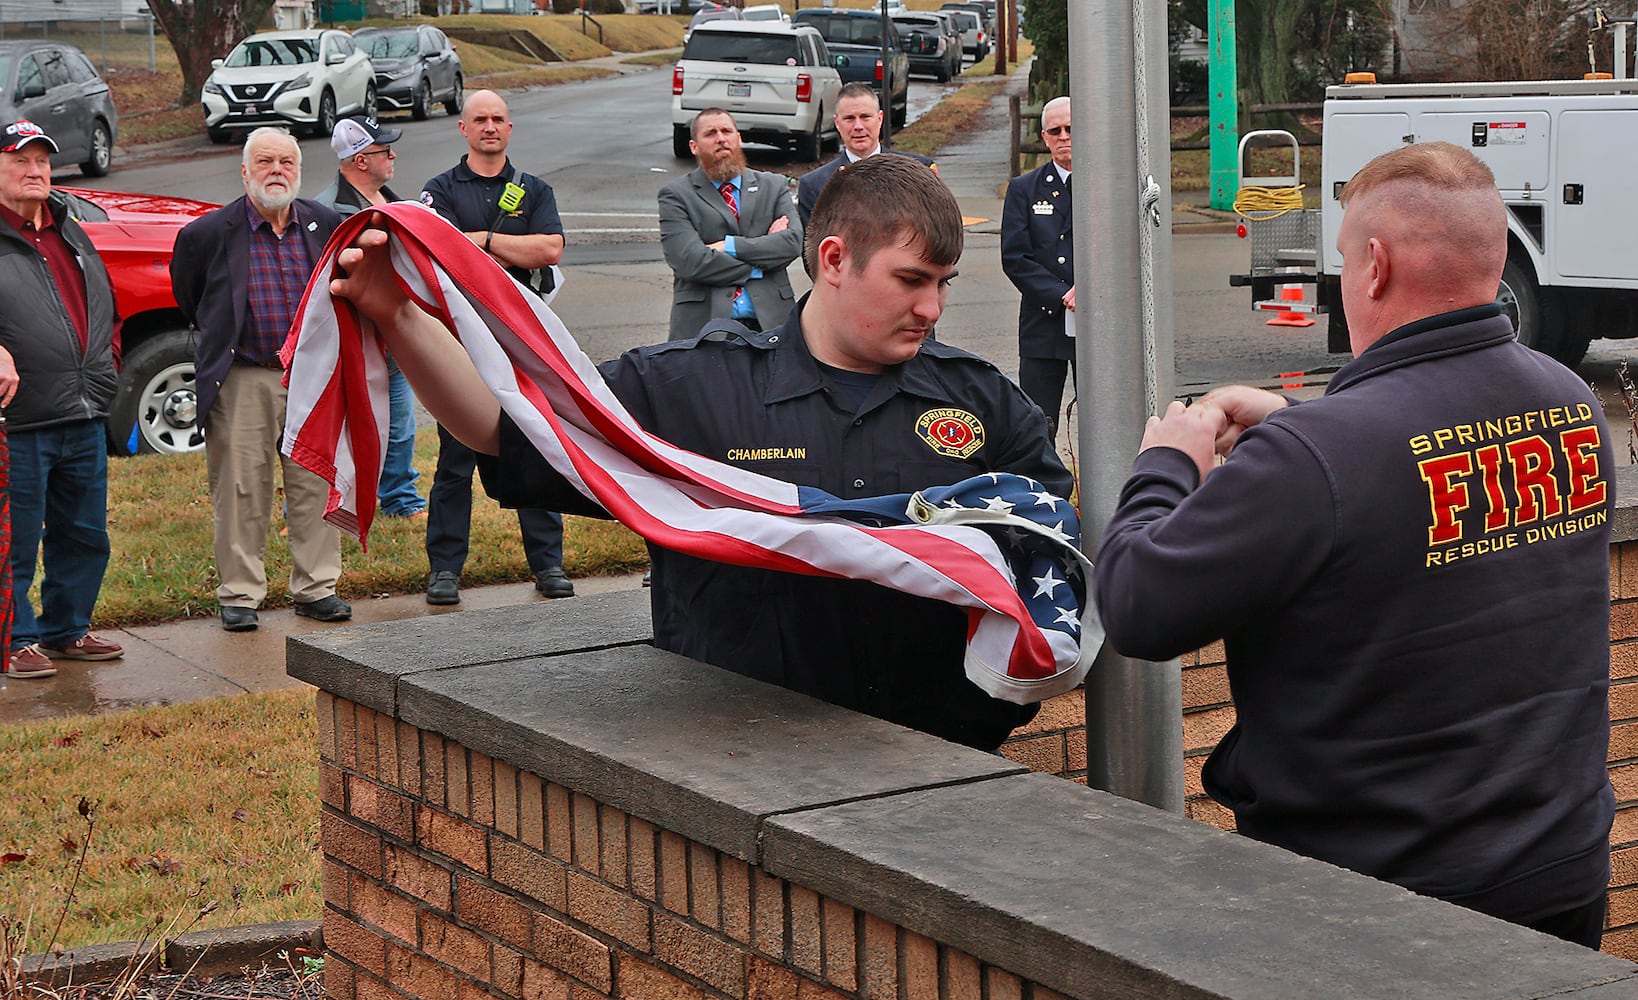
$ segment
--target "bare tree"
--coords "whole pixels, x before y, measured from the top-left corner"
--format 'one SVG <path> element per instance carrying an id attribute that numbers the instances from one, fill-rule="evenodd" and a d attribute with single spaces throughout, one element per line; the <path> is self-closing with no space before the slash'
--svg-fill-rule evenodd
<path id="1" fill-rule="evenodd" d="M 1587 15 L 1597 5 L 1595 0 L 1483 0 L 1479 2 L 1453 0 L 1428 35 L 1434 44 L 1456 57 L 1445 60 L 1448 78 L 1488 81 L 1578 78 L 1589 69 Z M 1598 69 L 1609 70 L 1610 54 L 1607 41 L 1598 36 Z"/>
<path id="2" fill-rule="evenodd" d="M 212 72 L 211 60 L 225 56 L 230 48 L 259 25 L 273 5 L 272 0 L 148 0 L 155 18 L 177 55 L 183 77 L 179 103 L 184 106 L 199 103 L 202 85 Z"/>

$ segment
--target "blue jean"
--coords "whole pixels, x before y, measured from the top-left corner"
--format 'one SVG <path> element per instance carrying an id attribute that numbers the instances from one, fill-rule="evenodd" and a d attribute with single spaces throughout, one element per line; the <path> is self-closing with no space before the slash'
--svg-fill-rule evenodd
<path id="1" fill-rule="evenodd" d="M 406 517 L 426 509 L 427 504 L 414 487 L 419 475 L 413 464 L 416 431 L 415 418 L 415 398 L 409 383 L 396 364 L 389 360 L 389 428 L 383 468 L 378 484 L 378 497 L 381 513 L 387 516 Z"/>
<path id="2" fill-rule="evenodd" d="M 107 444 L 103 422 L 87 420 L 30 431 L 14 431 L 9 433 L 12 533 L 11 559 L 15 616 L 12 649 L 39 642 L 56 647 L 69 646 L 87 633 L 109 559 L 110 545 L 106 528 Z M 28 598 L 42 546 L 44 571 L 38 617 Z"/>

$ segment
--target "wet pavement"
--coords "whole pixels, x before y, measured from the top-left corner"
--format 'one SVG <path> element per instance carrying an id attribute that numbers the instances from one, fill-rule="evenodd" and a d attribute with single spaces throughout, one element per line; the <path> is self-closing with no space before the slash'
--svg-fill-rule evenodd
<path id="1" fill-rule="evenodd" d="M 18 680 L 0 674 L 0 725 L 77 714 L 98 714 L 148 706 L 168 705 L 258 691 L 308 687 L 285 674 L 285 639 L 290 635 L 369 623 L 542 601 L 529 583 L 463 588 L 461 605 L 433 607 L 419 594 L 353 600 L 354 615 L 350 622 L 322 623 L 297 617 L 289 607 L 261 610 L 255 632 L 225 633 L 216 617 L 188 619 L 124 629 L 99 629 L 99 634 L 120 643 L 126 651 L 122 659 L 91 663 L 58 660 L 59 673 L 54 678 Z M 641 573 L 616 576 L 575 579 L 577 596 L 640 588 Z"/>

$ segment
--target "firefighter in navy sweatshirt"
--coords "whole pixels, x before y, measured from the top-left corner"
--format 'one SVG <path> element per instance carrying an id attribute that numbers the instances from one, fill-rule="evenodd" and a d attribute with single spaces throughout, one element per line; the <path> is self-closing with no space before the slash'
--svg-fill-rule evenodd
<path id="1" fill-rule="evenodd" d="M 1402 148 L 1369 163 L 1344 190 L 1342 293 L 1355 359 L 1334 375 L 1323 398 L 1299 403 L 1259 390 L 1232 386 L 1152 420 L 1101 547 L 1095 577 L 1109 641 L 1125 655 L 1163 660 L 1222 637 L 1238 720 L 1205 765 L 1204 784 L 1248 836 L 1596 948 L 1603 928 L 1614 798 L 1608 779 L 1608 547 L 1614 498 L 1609 433 L 1598 402 L 1576 374 L 1519 344 L 1493 301 L 1506 254 L 1505 211 L 1487 166 L 1458 146 L 1433 143 Z"/>

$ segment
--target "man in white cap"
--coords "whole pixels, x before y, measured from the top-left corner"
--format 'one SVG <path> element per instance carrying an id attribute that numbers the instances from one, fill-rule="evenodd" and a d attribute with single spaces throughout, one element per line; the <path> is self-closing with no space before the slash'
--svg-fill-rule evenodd
<path id="1" fill-rule="evenodd" d="M 333 131 L 331 146 L 341 162 L 336 178 L 314 200 L 335 209 L 340 216 L 347 217 L 368 206 L 404 200 L 387 186 L 393 177 L 397 155 L 390 145 L 402 136 L 401 129 L 380 126 L 375 118 L 359 115 L 340 120 Z M 424 518 L 428 502 L 416 491 L 418 473 L 413 464 L 416 429 L 414 393 L 396 364 L 389 356 L 388 360 L 389 414 L 388 438 L 377 492 L 380 512 L 387 517 Z"/>
<path id="2" fill-rule="evenodd" d="M 11 586 L 15 615 L 10 651 L 0 666 L 9 678 L 43 678 L 56 674 L 55 659 L 106 660 L 122 656 L 121 646 L 88 630 L 110 553 L 106 522 L 107 465 L 105 423 L 117 384 L 113 347 L 118 321 L 109 275 L 86 233 L 51 195 L 51 156 L 59 146 L 35 123 L 20 119 L 0 129 L 0 288 L 0 393 L 10 444 Z M 40 615 L 36 616 L 28 597 L 44 536 Z"/>
<path id="3" fill-rule="evenodd" d="M 393 177 L 396 154 L 390 147 L 402 134 L 401 129 L 380 126 L 375 118 L 358 115 L 340 120 L 333 131 L 331 146 L 340 161 L 337 177 L 314 200 L 334 208 L 343 218 L 365 207 L 403 200 L 386 186 Z"/>

